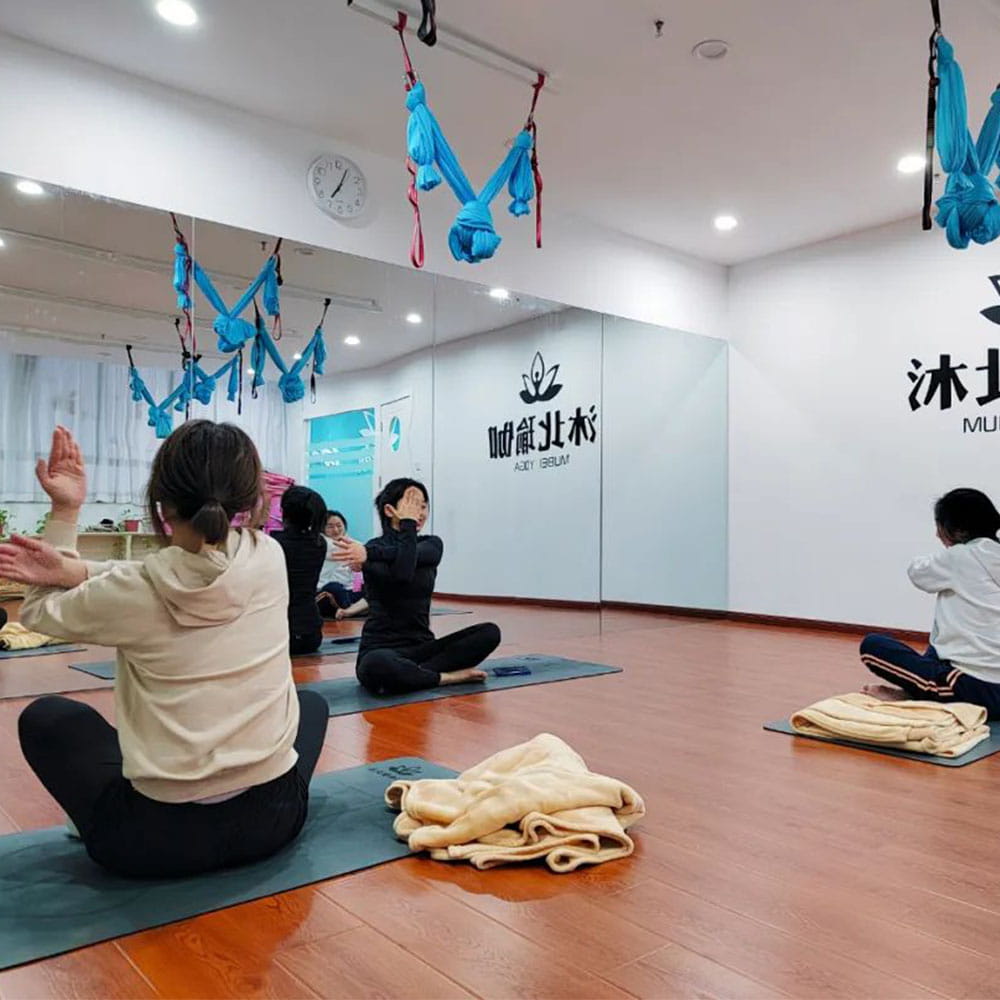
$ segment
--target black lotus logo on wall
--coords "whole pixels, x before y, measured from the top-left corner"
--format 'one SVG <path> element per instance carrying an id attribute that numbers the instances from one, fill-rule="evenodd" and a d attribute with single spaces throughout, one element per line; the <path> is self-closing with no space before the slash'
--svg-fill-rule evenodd
<path id="1" fill-rule="evenodd" d="M 981 310 L 981 315 L 996 324 L 1000 324 L 1000 305 L 995 305 Z M 1000 275 L 992 275 L 989 279 L 993 285 L 998 294 L 1000 294 Z"/>
<path id="2" fill-rule="evenodd" d="M 535 353 L 529 373 L 521 375 L 525 387 L 519 394 L 523 402 L 530 404 L 550 401 L 560 392 L 563 386 L 555 381 L 560 366 L 556 364 L 550 369 L 546 369 L 544 360 L 540 352 Z"/>

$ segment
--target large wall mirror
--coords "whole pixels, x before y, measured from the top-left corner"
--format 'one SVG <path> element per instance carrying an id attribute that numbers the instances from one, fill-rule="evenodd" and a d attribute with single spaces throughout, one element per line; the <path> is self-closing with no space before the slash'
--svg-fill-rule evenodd
<path id="1" fill-rule="evenodd" d="M 257 387 L 249 344 L 233 371 L 212 327 L 218 311 L 199 289 L 193 294 L 193 322 L 201 368 L 208 377 L 223 369 L 207 403 L 197 399 L 168 413 L 174 424 L 190 415 L 237 421 L 256 439 L 268 472 L 312 486 L 348 518 L 350 534 L 365 539 L 377 531 L 373 497 L 388 479 L 409 475 L 426 483 L 431 493 L 431 529 L 446 543 L 438 584 L 443 598 L 500 621 L 507 641 L 525 650 L 563 634 L 591 634 L 640 606 L 720 610 L 726 606 L 727 354 L 724 342 L 607 316 L 480 283 L 441 277 L 285 240 L 281 243 L 281 326 L 276 348 L 289 368 L 307 351 L 320 321 L 325 332 L 326 372 L 311 385 L 311 363 L 303 371 L 304 399 L 285 401 L 273 362 L 263 367 L 264 384 Z M 147 400 L 134 401 L 126 345 L 149 394 L 157 403 L 170 397 L 182 377 L 173 276 L 175 233 L 170 214 L 0 177 L 0 518 L 17 531 L 33 531 L 46 508 L 31 469 L 55 422 L 67 423 L 79 434 L 92 472 L 85 528 L 142 528 L 142 489 L 157 442 Z M 176 225 L 225 304 L 234 303 L 274 252 L 279 234 L 253 233 L 182 216 Z"/>

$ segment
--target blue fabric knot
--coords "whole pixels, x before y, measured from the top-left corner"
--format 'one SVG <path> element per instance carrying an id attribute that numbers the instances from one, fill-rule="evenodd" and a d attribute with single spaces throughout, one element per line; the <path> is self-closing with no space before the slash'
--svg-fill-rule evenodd
<path id="1" fill-rule="evenodd" d="M 535 186 L 530 154 L 533 144 L 532 135 L 524 129 L 515 139 L 514 146 L 516 157 L 512 165 L 508 189 L 512 199 L 507 210 L 514 216 L 530 215 L 531 209 L 529 203 L 535 196 Z"/>
<path id="2" fill-rule="evenodd" d="M 244 343 L 255 335 L 254 326 L 245 320 L 224 314 L 218 314 L 213 323 L 213 329 L 217 336 L 219 349 L 223 352 L 228 353 L 238 350 Z"/>
<path id="3" fill-rule="evenodd" d="M 239 389 L 239 358 L 235 358 L 230 364 L 227 391 L 227 398 L 231 403 L 236 401 Z"/>
<path id="4" fill-rule="evenodd" d="M 455 259 L 473 263 L 492 257 L 501 242 L 501 237 L 495 232 L 491 214 L 487 205 L 482 200 L 472 199 L 463 206 L 450 230 L 448 240 L 450 249 Z"/>
<path id="5" fill-rule="evenodd" d="M 179 308 L 183 310 L 189 310 L 192 304 L 189 293 L 188 273 L 190 264 L 187 250 L 185 246 L 178 242 L 174 248 L 174 270 L 173 285 L 177 295 L 177 303 Z"/>
<path id="6" fill-rule="evenodd" d="M 282 375 L 279 379 L 278 385 L 285 403 L 294 403 L 304 398 L 305 394 L 305 387 L 300 375 L 296 371 L 291 371 Z"/>
<path id="7" fill-rule="evenodd" d="M 323 375 L 325 372 L 325 364 L 327 357 L 327 350 L 322 335 L 322 329 L 318 328 L 314 334 L 315 340 L 315 345 L 313 355 L 313 369 L 316 375 Z"/>
<path id="8" fill-rule="evenodd" d="M 277 278 L 277 269 L 273 256 L 269 264 L 263 287 L 263 301 L 265 309 L 270 317 L 280 315 L 279 288 Z"/>
<path id="9" fill-rule="evenodd" d="M 137 370 L 133 368 L 130 371 L 129 382 L 129 386 L 131 390 L 133 402 L 138 402 L 143 399 L 145 386 L 143 381 Z"/>
<path id="10" fill-rule="evenodd" d="M 195 399 L 203 405 L 209 405 L 216 387 L 216 379 L 212 376 L 204 375 L 196 384 L 193 390 L 193 395 Z"/>
<path id="11" fill-rule="evenodd" d="M 436 123 L 426 106 L 426 96 L 423 84 L 418 82 L 409 92 L 406 99 L 406 106 L 410 113 L 407 125 L 407 154 L 417 168 L 415 183 L 420 190 L 429 191 L 441 183 L 441 176 L 433 165 L 437 155 L 437 146 L 435 137 Z"/>
<path id="12" fill-rule="evenodd" d="M 938 212 L 936 220 L 945 230 L 949 245 L 962 250 L 972 242 L 986 244 L 1000 236 L 1000 204 L 997 199 L 997 189 L 987 176 L 997 162 L 1000 151 L 1000 92 L 994 90 L 989 110 L 975 144 L 969 129 L 966 92 L 962 70 L 954 58 L 954 47 L 942 36 L 937 39 L 938 72 L 940 88 L 936 120 L 936 145 L 943 170 L 948 174 L 944 195 L 937 202 Z"/>
<path id="13" fill-rule="evenodd" d="M 162 408 L 154 405 L 149 407 L 148 425 L 154 428 L 157 439 L 164 439 L 169 436 L 173 428 L 173 419 L 169 412 Z"/>

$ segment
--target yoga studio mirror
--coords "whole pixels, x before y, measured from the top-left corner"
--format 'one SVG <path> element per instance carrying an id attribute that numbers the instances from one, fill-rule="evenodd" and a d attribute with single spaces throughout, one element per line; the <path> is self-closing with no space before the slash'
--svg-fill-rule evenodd
<path id="1" fill-rule="evenodd" d="M 429 528 L 445 540 L 437 588 L 444 603 L 466 601 L 502 623 L 506 640 L 540 647 L 566 623 L 574 633 L 607 624 L 637 603 L 702 610 L 726 606 L 726 345 L 722 342 L 612 317 L 490 286 L 433 275 L 234 228 L 0 176 L 0 421 L 0 517 L 8 528 L 34 532 L 47 508 L 32 475 L 32 462 L 45 448 L 54 422 L 74 428 L 87 453 L 91 477 L 83 546 L 95 553 L 136 554 L 155 542 L 144 519 L 142 492 L 159 433 L 190 415 L 238 422 L 256 439 L 274 491 L 289 479 L 312 486 L 347 519 L 350 535 L 366 539 L 378 530 L 373 498 L 388 480 L 405 475 L 425 482 L 431 495 Z M 216 321 L 271 264 L 280 249 L 280 325 L 268 313 L 268 281 L 258 291 L 266 351 L 253 353 L 254 307 L 241 314 L 251 325 L 221 324 L 234 342 L 248 336 L 242 354 L 221 352 Z M 191 282 L 191 337 L 173 285 L 179 239 L 206 280 Z M 548 605 L 544 632 L 519 633 L 517 603 Z M 184 402 L 181 342 L 200 357 L 191 400 Z M 324 373 L 312 378 L 319 326 L 327 354 Z"/>

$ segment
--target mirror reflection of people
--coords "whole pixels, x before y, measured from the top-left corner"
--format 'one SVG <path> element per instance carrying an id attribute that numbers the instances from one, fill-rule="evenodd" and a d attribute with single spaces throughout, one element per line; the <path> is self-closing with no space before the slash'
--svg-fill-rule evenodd
<path id="1" fill-rule="evenodd" d="M 936 595 L 933 626 L 927 651 L 921 654 L 908 645 L 887 635 L 869 634 L 862 642 L 860 652 L 865 667 L 890 685 L 867 685 L 862 691 L 883 700 L 961 701 L 986 707 L 990 718 L 1000 718 L 1000 541 L 1000 515 L 990 498 L 978 490 L 963 488 L 950 491 L 935 503 L 934 514 L 937 536 L 944 549 L 932 556 L 915 559 L 907 569 L 911 582 L 920 589 Z"/>
<path id="2" fill-rule="evenodd" d="M 327 545 L 327 555 L 320 572 L 316 602 L 323 618 L 342 619 L 356 617 L 366 612 L 368 608 L 363 593 L 353 588 L 355 573 L 348 564 L 336 559 L 337 548 L 336 543 L 339 539 L 347 537 L 348 525 L 346 517 L 337 510 L 327 511 L 324 533 Z"/>
<path id="3" fill-rule="evenodd" d="M 294 655 L 309 654 L 319 649 L 323 636 L 323 622 L 315 600 L 317 584 L 328 550 L 323 532 L 326 519 L 326 503 L 316 491 L 304 486 L 292 486 L 281 496 L 282 530 L 271 534 L 284 551 L 289 592 L 288 617 L 290 653 Z"/>
<path id="4" fill-rule="evenodd" d="M 169 545 L 137 562 L 88 563 L 76 554 L 77 520 L 88 491 L 84 459 L 69 430 L 57 428 L 48 460 L 38 462 L 37 477 L 53 505 L 43 541 L 19 536 L 0 546 L 0 575 L 28 585 L 20 615 L 24 625 L 70 641 L 118 647 L 115 695 L 117 730 L 89 705 L 60 696 L 41 697 L 24 709 L 18 721 L 20 744 L 27 762 L 76 828 L 90 857 L 114 873 L 138 877 L 179 877 L 248 863 L 270 856 L 298 836 L 307 816 L 309 783 L 326 733 L 329 706 L 316 692 L 295 691 L 289 660 L 285 568 L 280 546 L 257 529 L 265 513 L 260 460 L 251 439 L 238 427 L 195 419 L 179 427 L 162 443 L 153 461 L 147 492 L 153 526 L 166 542 L 165 526 L 172 527 Z M 231 529 L 236 514 L 248 515 L 248 527 Z"/>
<path id="5" fill-rule="evenodd" d="M 394 479 L 384 488 L 375 501 L 383 529 L 382 535 L 364 545 L 346 538 L 339 539 L 337 560 L 362 569 L 370 612 L 363 630 L 356 669 L 359 682 L 374 694 L 393 694 L 426 689 L 444 685 L 485 680 L 486 673 L 478 667 L 500 645 L 500 629 L 493 623 L 477 624 L 436 640 L 429 626 L 431 602 L 444 543 L 436 536 L 419 534 L 428 517 L 429 496 L 425 485 L 413 479 Z"/>

